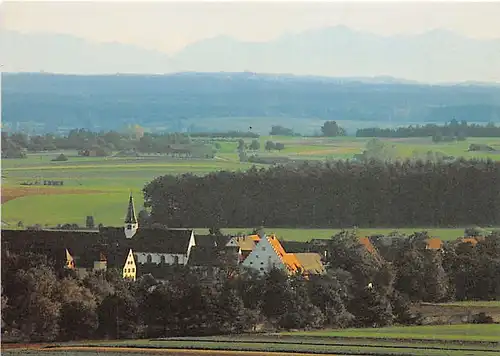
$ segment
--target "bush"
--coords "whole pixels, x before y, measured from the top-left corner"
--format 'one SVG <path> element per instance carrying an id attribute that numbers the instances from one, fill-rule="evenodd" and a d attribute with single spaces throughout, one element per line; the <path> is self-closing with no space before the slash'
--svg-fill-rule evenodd
<path id="1" fill-rule="evenodd" d="M 67 161 L 68 159 L 65 155 L 61 153 L 62 154 L 60 154 L 55 158 L 51 160 L 53 161 Z"/>
<path id="2" fill-rule="evenodd" d="M 472 318 L 471 322 L 474 324 L 489 324 L 493 323 L 493 318 L 483 312 L 480 312 L 480 313 L 473 315 Z"/>

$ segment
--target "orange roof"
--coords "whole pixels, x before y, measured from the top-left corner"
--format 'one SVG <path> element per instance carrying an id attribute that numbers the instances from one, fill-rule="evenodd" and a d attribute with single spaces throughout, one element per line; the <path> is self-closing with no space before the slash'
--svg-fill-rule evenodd
<path id="1" fill-rule="evenodd" d="M 251 239 L 255 242 L 259 242 L 260 240 L 260 236 L 255 234 L 256 235 L 250 235 L 247 237 Z"/>
<path id="2" fill-rule="evenodd" d="M 259 240 L 260 242 L 260 237 L 257 235 L 250 235 L 248 236 L 238 237 L 237 236 L 236 241 L 238 245 L 242 251 L 251 251 L 254 249 L 255 245 Z"/>
<path id="3" fill-rule="evenodd" d="M 284 263 L 288 270 L 295 272 L 300 269 L 303 269 L 299 261 L 294 254 L 290 253 L 286 253 L 286 252 L 277 238 L 274 234 L 267 237 L 268 240 L 275 251 L 279 257 Z"/>
<path id="4" fill-rule="evenodd" d="M 299 269 L 303 269 L 300 263 L 296 257 L 295 254 L 291 253 L 286 253 L 283 257 L 283 261 L 288 269 L 293 272 L 295 272 L 299 270 Z"/>
<path id="5" fill-rule="evenodd" d="M 366 247 L 366 248 L 370 253 L 374 254 L 378 253 L 377 252 L 375 248 L 368 237 L 361 237 L 360 239 L 359 237 L 359 242 Z"/>
<path id="6" fill-rule="evenodd" d="M 464 243 L 469 243 L 473 245 L 474 247 L 478 242 L 479 241 L 475 238 L 462 238 L 461 242 Z"/>
<path id="7" fill-rule="evenodd" d="M 431 238 L 426 240 L 427 246 L 428 249 L 432 249 L 437 250 L 442 248 L 443 242 L 438 238 Z"/>

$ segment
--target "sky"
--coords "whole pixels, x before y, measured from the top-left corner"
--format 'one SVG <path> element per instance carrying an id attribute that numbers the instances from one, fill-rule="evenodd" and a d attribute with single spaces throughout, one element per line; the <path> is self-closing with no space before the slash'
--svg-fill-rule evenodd
<path id="1" fill-rule="evenodd" d="M 217 2 L 171 2 L 163 1 L 149 2 L 139 1 L 133 2 L 105 1 L 72 2 L 18 1 L 3 2 L 0 6 L 0 28 L 22 32 L 44 32 L 74 35 L 91 41 L 125 43 L 174 54 L 190 43 L 219 35 L 225 35 L 248 41 L 266 41 L 288 33 L 295 33 L 310 29 L 342 25 L 361 31 L 384 35 L 415 34 L 438 28 L 450 30 L 472 38 L 500 38 L 500 2 L 467 2 L 463 3 L 450 1 L 433 2 L 425 1 L 411 2 L 407 1 L 391 2 L 287 2 L 239 1 Z"/>

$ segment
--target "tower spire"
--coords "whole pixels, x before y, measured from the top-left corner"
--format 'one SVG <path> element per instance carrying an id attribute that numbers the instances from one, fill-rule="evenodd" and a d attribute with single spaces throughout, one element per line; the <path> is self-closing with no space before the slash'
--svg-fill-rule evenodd
<path id="1" fill-rule="evenodd" d="M 137 221 L 134 204 L 133 200 L 132 193 L 130 193 L 128 206 L 127 213 L 125 221 L 126 224 L 135 224 L 138 222 Z"/>
<path id="2" fill-rule="evenodd" d="M 138 227 L 138 223 L 136 215 L 135 210 L 132 194 L 130 191 L 129 201 L 127 210 L 127 214 L 124 222 L 125 224 L 125 234 L 126 238 L 132 238 L 135 234 L 137 231 Z"/>

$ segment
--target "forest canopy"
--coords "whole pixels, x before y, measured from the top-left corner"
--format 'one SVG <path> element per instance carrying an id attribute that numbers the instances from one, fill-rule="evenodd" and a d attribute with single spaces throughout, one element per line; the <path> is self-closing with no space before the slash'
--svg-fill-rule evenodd
<path id="1" fill-rule="evenodd" d="M 268 169 L 253 168 L 245 172 L 233 172 L 223 171 L 201 176 L 187 174 L 177 177 L 166 175 L 155 179 L 144 187 L 145 205 L 151 207 L 153 220 L 171 227 L 208 226 L 230 227 L 234 226 L 249 227 L 255 226 L 345 228 L 354 226 L 365 227 L 409 227 L 430 226 L 443 227 L 477 225 L 498 225 L 500 221 L 500 162 L 461 159 L 450 163 L 411 161 L 388 163 L 372 160 L 364 163 L 340 162 L 315 163 L 307 162 L 299 165 L 275 166 Z"/>

